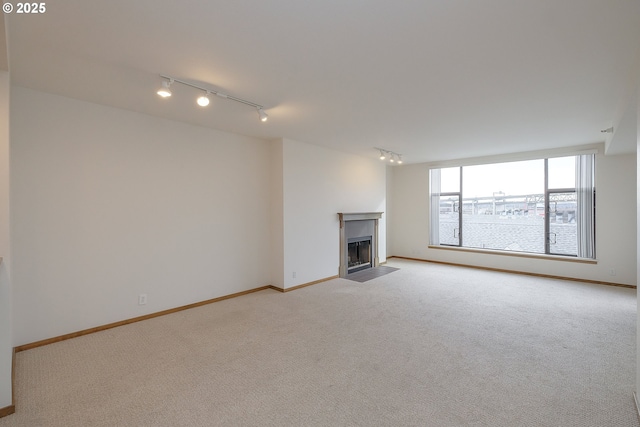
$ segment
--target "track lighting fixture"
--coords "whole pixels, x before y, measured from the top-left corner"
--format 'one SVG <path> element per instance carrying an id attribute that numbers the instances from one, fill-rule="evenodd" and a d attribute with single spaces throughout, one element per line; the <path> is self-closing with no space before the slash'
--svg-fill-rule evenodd
<path id="1" fill-rule="evenodd" d="M 197 104 L 203 107 L 209 105 L 210 101 L 209 95 L 213 94 L 222 98 L 227 99 L 251 106 L 257 109 L 259 116 L 261 122 L 266 122 L 268 118 L 263 106 L 249 101 L 226 94 L 210 89 L 205 88 L 192 83 L 164 75 L 159 76 L 164 79 L 162 82 L 162 86 L 157 93 L 164 98 L 171 96 L 171 92 L 169 88 L 174 82 L 200 90 L 206 93 L 197 98 Z"/>
<path id="2" fill-rule="evenodd" d="M 206 90 L 206 94 L 199 97 L 198 96 L 197 103 L 198 105 L 202 107 L 204 107 L 208 106 L 210 102 L 209 97 L 210 92 Z"/>
<path id="3" fill-rule="evenodd" d="M 379 148 L 374 148 L 377 149 L 380 153 L 379 160 L 385 160 L 388 156 L 390 164 L 391 163 L 403 164 L 402 158 L 402 155 L 385 149 Z"/>
<path id="4" fill-rule="evenodd" d="M 161 88 L 157 91 L 157 94 L 163 98 L 170 97 L 172 94 L 170 87 L 174 80 L 170 78 L 168 80 L 164 80 L 163 79 Z"/>

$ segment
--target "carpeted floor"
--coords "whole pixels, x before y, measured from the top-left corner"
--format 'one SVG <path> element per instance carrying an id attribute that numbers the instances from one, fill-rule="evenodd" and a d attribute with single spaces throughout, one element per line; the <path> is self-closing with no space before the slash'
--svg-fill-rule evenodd
<path id="1" fill-rule="evenodd" d="M 388 265 L 401 270 L 361 283 L 340 278 L 287 293 L 268 290 L 18 353 L 16 379 L 17 413 L 0 420 L 0 427 L 15 426 L 516 426 L 639 426 L 633 399 L 635 379 L 636 290 L 391 259 Z"/>

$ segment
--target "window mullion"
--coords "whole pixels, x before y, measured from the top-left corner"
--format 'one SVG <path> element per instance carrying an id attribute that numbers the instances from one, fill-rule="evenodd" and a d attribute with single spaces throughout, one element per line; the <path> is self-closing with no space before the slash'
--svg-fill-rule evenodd
<path id="1" fill-rule="evenodd" d="M 544 204 L 545 208 L 544 224 L 545 254 L 550 254 L 550 213 L 551 215 L 550 206 L 550 193 L 548 187 L 548 159 L 544 159 Z"/>
<path id="2" fill-rule="evenodd" d="M 458 217 L 459 225 L 458 242 L 458 246 L 463 247 L 462 219 L 463 205 L 462 206 L 463 200 L 463 196 L 462 198 L 463 192 L 463 167 L 460 167 L 460 176 L 459 199 L 459 210 Z"/>

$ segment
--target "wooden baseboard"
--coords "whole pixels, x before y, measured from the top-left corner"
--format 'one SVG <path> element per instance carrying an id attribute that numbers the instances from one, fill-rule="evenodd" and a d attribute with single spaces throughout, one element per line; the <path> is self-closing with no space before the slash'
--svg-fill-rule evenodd
<path id="1" fill-rule="evenodd" d="M 272 285 L 268 285 L 224 296 L 191 304 L 157 312 L 96 327 L 83 330 L 26 344 L 15 347 L 13 352 L 20 352 L 58 342 L 94 333 L 137 322 L 201 306 L 224 300 L 233 298 L 268 289 L 272 289 L 281 292 L 288 292 L 306 287 L 337 278 L 338 276 L 329 277 L 289 288 L 283 289 Z"/>
<path id="2" fill-rule="evenodd" d="M 5 417 L 7 416 L 15 413 L 15 405 L 11 405 L 3 408 L 0 408 L 0 418 Z"/>
<path id="3" fill-rule="evenodd" d="M 30 343 L 15 347 L 14 350 L 18 352 L 27 350 L 58 342 L 81 336 L 90 334 L 133 323 L 161 316 L 178 312 L 185 310 L 210 304 L 216 302 L 272 288 L 272 286 L 268 285 L 232 294 L 203 301 L 182 306 L 145 315 L 112 323 L 71 333 Z"/>
<path id="4" fill-rule="evenodd" d="M 15 383 L 16 361 L 16 353 L 15 348 L 12 351 L 11 377 L 11 386 L 12 400 L 12 404 L 6 407 L 0 409 L 0 418 L 5 417 L 14 413 L 16 408 L 15 405 Z"/>
<path id="5" fill-rule="evenodd" d="M 637 289 L 637 286 L 610 282 L 592 280 L 545 274 L 526 272 L 514 270 L 503 269 L 465 264 L 440 261 L 415 258 L 399 256 L 389 256 L 387 259 L 393 258 L 423 262 L 433 263 L 461 267 L 471 268 L 483 270 L 508 273 L 524 275 L 536 277 L 555 279 L 572 281 L 584 283 L 604 285 L 624 288 Z"/>
<path id="6" fill-rule="evenodd" d="M 12 401 L 12 405 L 15 411 L 16 399 L 16 371 L 17 373 L 16 366 L 16 351 L 15 346 L 12 350 L 12 354 L 11 377 L 11 383 Z"/>
<path id="7" fill-rule="evenodd" d="M 340 276 L 336 275 L 329 277 L 325 278 L 303 284 L 288 288 L 282 288 L 271 285 L 268 286 L 268 288 L 284 293 L 300 289 L 306 287 L 338 278 Z"/>
<path id="8" fill-rule="evenodd" d="M 0 418 L 10 415 L 15 413 L 15 383 L 16 361 L 16 352 L 20 352 L 58 342 L 129 324 L 185 310 L 206 305 L 224 300 L 233 298 L 268 289 L 272 289 L 281 292 L 288 292 L 337 278 L 339 276 L 334 276 L 322 279 L 285 289 L 270 285 L 260 287 L 224 296 L 203 301 L 182 306 L 112 323 L 71 333 L 18 346 L 13 348 L 12 371 L 12 405 L 0 409 Z"/>

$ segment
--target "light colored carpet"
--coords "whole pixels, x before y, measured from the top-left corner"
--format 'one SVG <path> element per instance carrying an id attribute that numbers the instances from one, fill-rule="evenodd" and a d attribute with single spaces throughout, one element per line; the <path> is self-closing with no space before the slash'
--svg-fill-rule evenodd
<path id="1" fill-rule="evenodd" d="M 635 373 L 636 290 L 398 260 L 387 263 L 401 270 L 363 283 L 337 279 L 283 294 L 269 290 L 19 353 L 17 357 L 17 413 L 0 420 L 0 426 L 518 426 L 639 426 L 633 400 Z"/>

